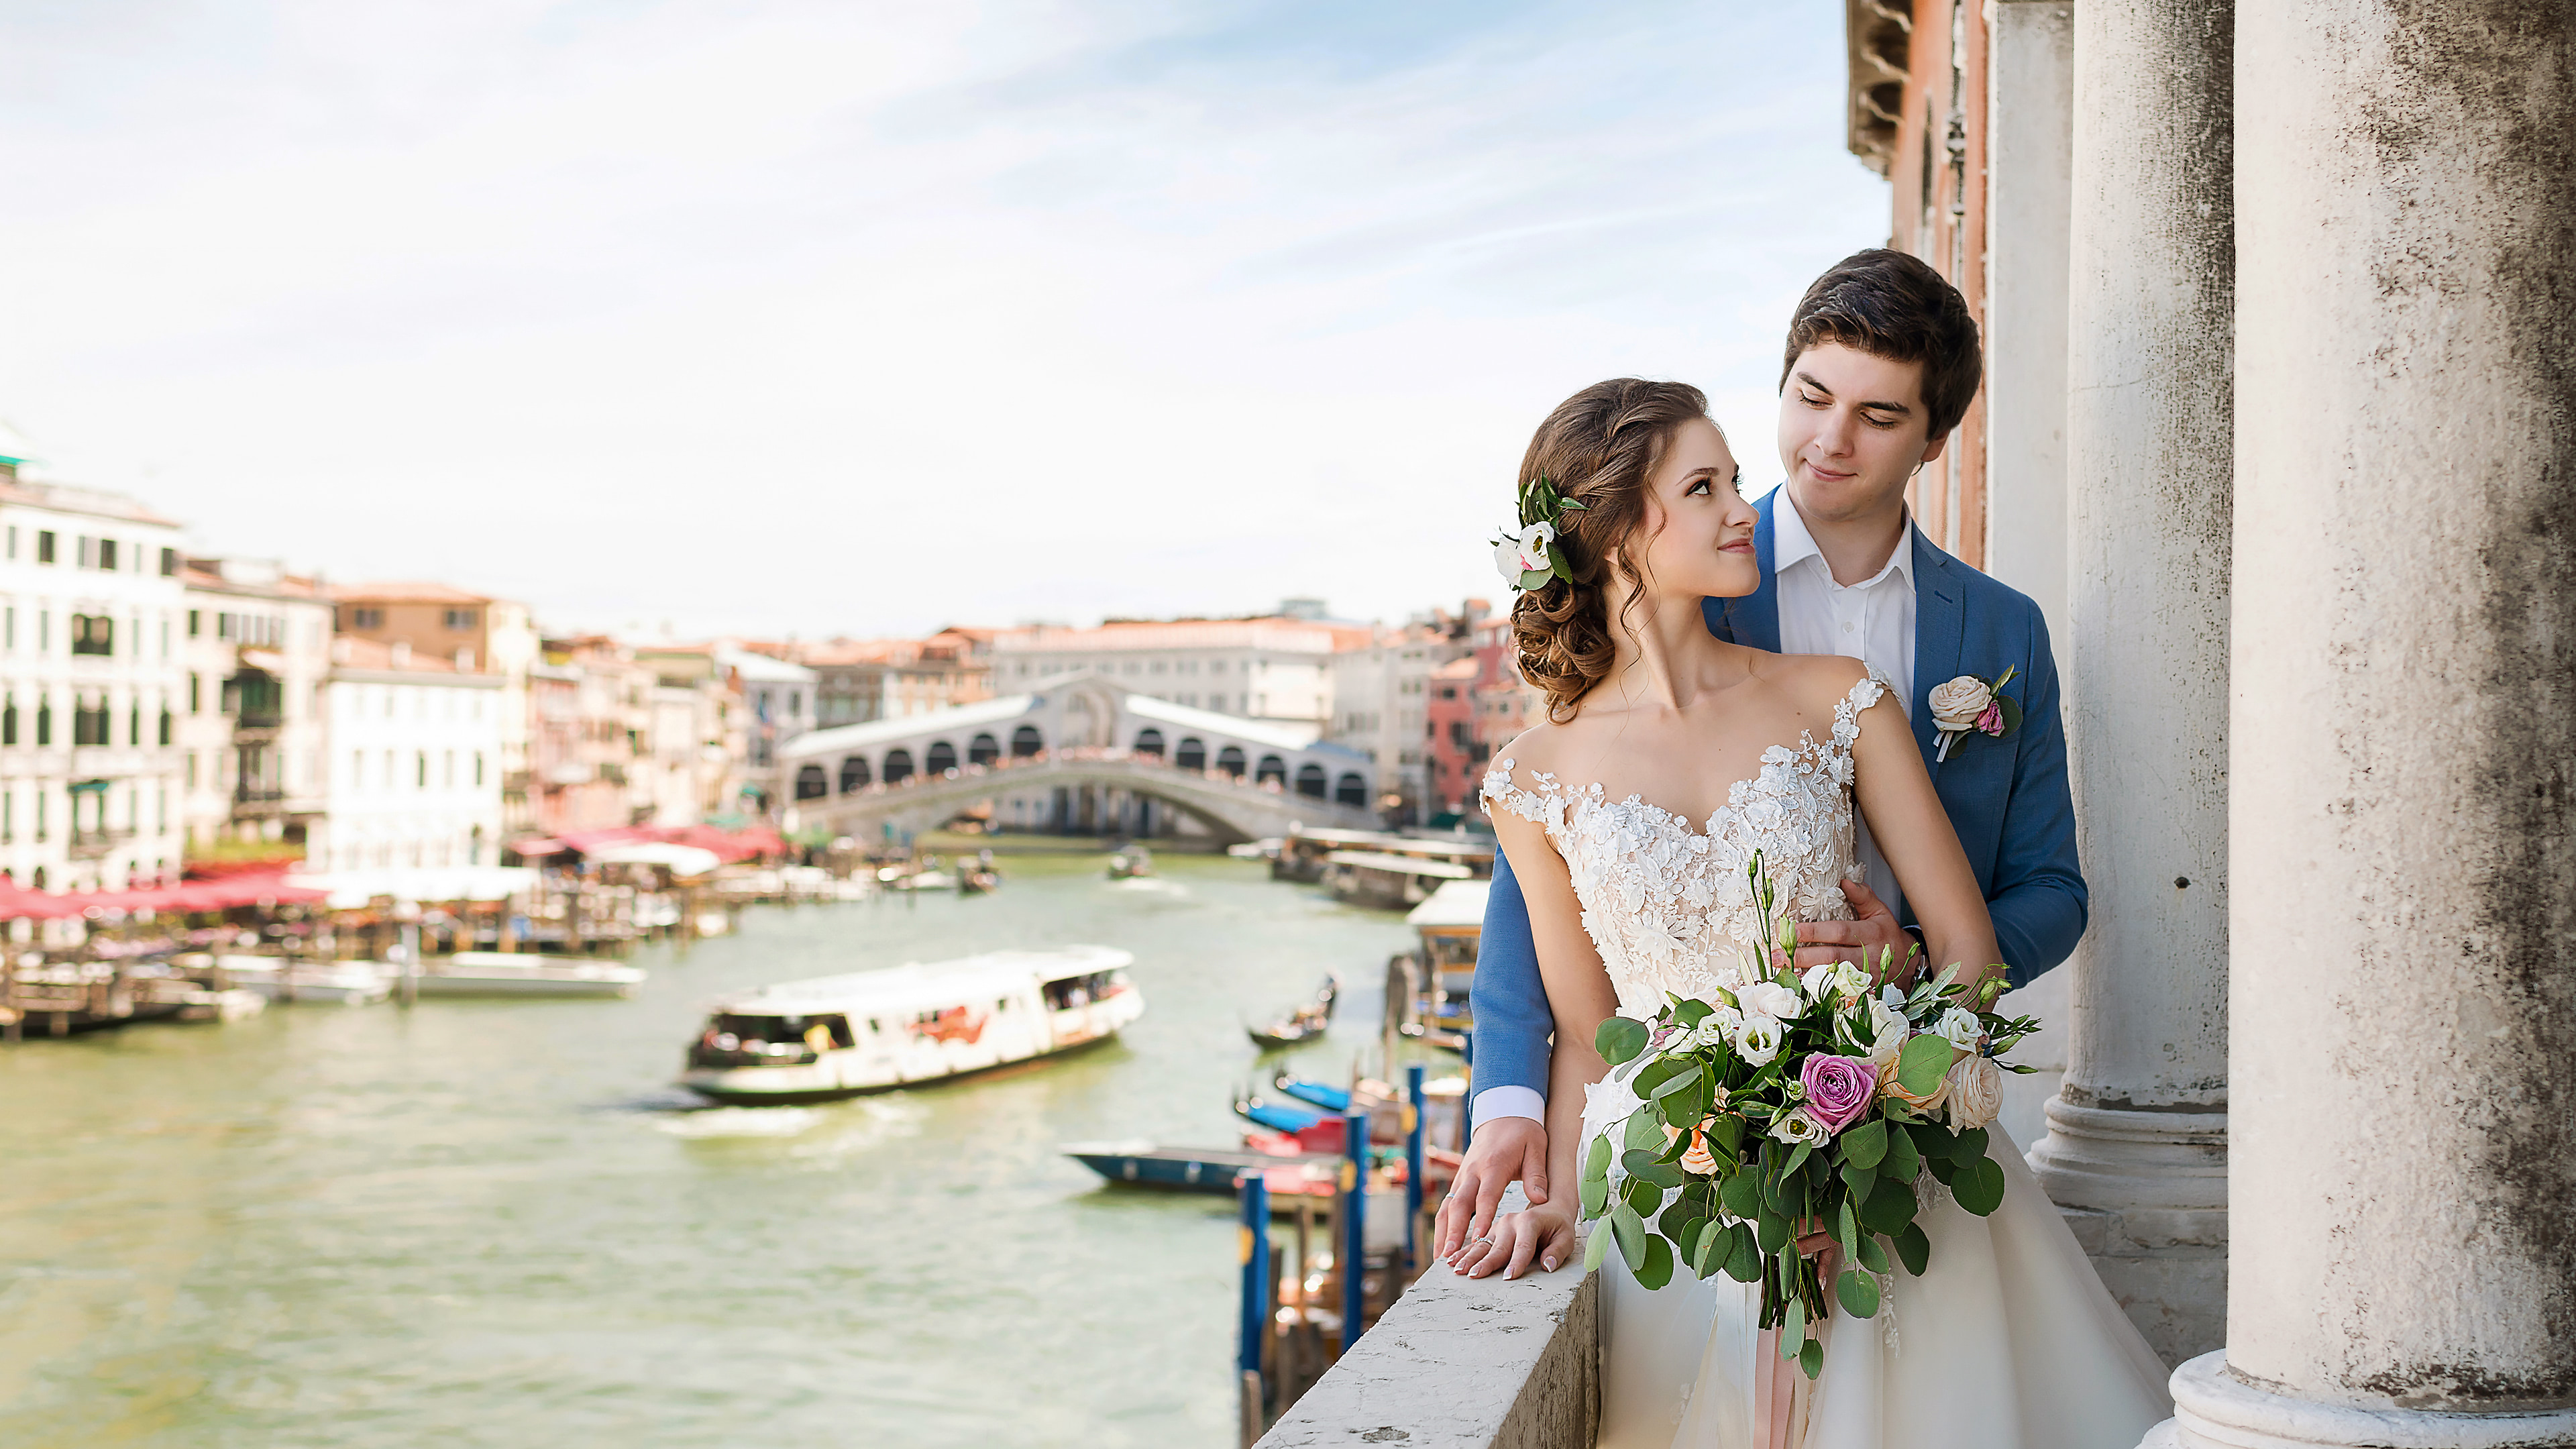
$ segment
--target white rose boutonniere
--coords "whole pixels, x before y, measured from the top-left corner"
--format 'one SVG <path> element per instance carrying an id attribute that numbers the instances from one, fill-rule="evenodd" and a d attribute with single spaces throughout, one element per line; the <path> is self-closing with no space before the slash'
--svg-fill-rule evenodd
<path id="1" fill-rule="evenodd" d="M 1991 682 L 1974 675 L 1961 675 L 1933 687 L 1926 698 L 1939 740 L 1935 762 L 1944 761 L 1956 742 L 1972 731 L 1998 739 L 2018 729 L 2022 716 L 2019 704 L 2001 691 L 2015 676 L 2017 669 L 2009 666 L 2002 675 Z"/>

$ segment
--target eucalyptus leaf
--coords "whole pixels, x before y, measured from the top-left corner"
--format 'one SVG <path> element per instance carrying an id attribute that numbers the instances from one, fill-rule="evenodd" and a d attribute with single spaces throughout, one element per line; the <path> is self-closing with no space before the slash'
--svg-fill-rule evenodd
<path id="1" fill-rule="evenodd" d="M 1909 1132 L 1897 1130 L 1889 1133 L 1884 1156 L 1877 1167 L 1881 1175 L 1910 1183 L 1920 1170 L 1921 1158 Z"/>
<path id="2" fill-rule="evenodd" d="M 1675 1264 L 1671 1246 L 1662 1236 L 1649 1236 L 1644 1243 L 1644 1261 L 1632 1270 L 1639 1285 L 1650 1290 L 1660 1289 L 1671 1281 Z"/>
<path id="3" fill-rule="evenodd" d="M 1600 1217 L 1607 1204 L 1609 1193 L 1608 1185 L 1605 1178 L 1586 1178 L 1580 1183 L 1579 1192 L 1583 1218 L 1588 1221 Z"/>
<path id="4" fill-rule="evenodd" d="M 1812 1144 L 1802 1142 L 1796 1145 L 1782 1171 L 1782 1175 L 1784 1179 L 1796 1173 L 1813 1153 Z"/>
<path id="5" fill-rule="evenodd" d="M 1555 567 L 1557 550 L 1549 548 L 1552 567 L 1548 569 L 1530 570 L 1521 573 L 1519 587 L 1525 591 L 1532 591 L 1543 587 L 1556 576 Z"/>
<path id="6" fill-rule="evenodd" d="M 1862 1236 L 1857 1225 L 1854 1208 L 1850 1201 L 1845 1201 L 1838 1209 L 1835 1222 L 1836 1238 L 1847 1254 L 1856 1259 L 1858 1255 L 1858 1243 Z"/>
<path id="7" fill-rule="evenodd" d="M 1596 1032 L 1595 1047 L 1606 1061 L 1615 1066 L 1626 1063 L 1643 1051 L 1650 1037 L 1649 1029 L 1644 1023 L 1625 1017 L 1614 1015 L 1605 1019 Z M 1524 574 L 1524 588 L 1537 587 L 1528 582 L 1530 575 Z"/>
<path id="8" fill-rule="evenodd" d="M 1684 1025 L 1696 1027 L 1713 1014 L 1714 1009 L 1708 1002 L 1694 998 L 1685 998 L 1674 1007 L 1676 1018 Z"/>
<path id="9" fill-rule="evenodd" d="M 1749 1226 L 1739 1223 L 1729 1227 L 1724 1270 L 1730 1278 L 1745 1283 L 1757 1282 L 1762 1272 L 1762 1255 L 1755 1233 Z"/>
<path id="10" fill-rule="evenodd" d="M 1991 1215 L 2000 1205 L 2006 1189 L 2003 1169 L 1990 1158 L 1981 1157 L 1959 1171 L 1951 1185 L 1953 1195 L 1963 1209 L 1981 1217 Z"/>
<path id="11" fill-rule="evenodd" d="M 1847 1269 L 1838 1278 L 1836 1288 L 1837 1297 L 1845 1310 L 1857 1318 L 1869 1318 L 1874 1316 L 1880 1304 L 1880 1292 L 1874 1279 L 1867 1273 Z"/>
<path id="12" fill-rule="evenodd" d="M 1660 1124 L 1651 1112 L 1640 1110 L 1626 1119 L 1623 1130 L 1622 1147 L 1629 1149 L 1640 1149 L 1657 1155 L 1667 1144 L 1667 1139 Z"/>
<path id="13" fill-rule="evenodd" d="M 2008 735 L 2019 729 L 2022 723 L 2023 715 L 2020 705 L 2008 695 L 1999 694 L 1994 697 L 2000 712 L 2000 721 L 2004 733 Z"/>
<path id="14" fill-rule="evenodd" d="M 1587 1148 L 1583 1177 L 1587 1180 L 1604 1179 L 1613 1156 L 1613 1150 L 1609 1138 L 1605 1135 L 1593 1138 Z"/>
<path id="15" fill-rule="evenodd" d="M 1988 1134 L 1984 1128 L 1972 1128 L 1958 1134 L 1953 1154 L 1954 1159 L 1964 1164 L 1986 1156 L 1989 1144 Z"/>
<path id="16" fill-rule="evenodd" d="M 1612 1207 L 1609 1222 L 1623 1258 L 1633 1273 L 1642 1260 L 1646 1230 L 1641 1217 L 1628 1204 L 1622 1203 Z"/>
<path id="17" fill-rule="evenodd" d="M 1920 1277 L 1928 1265 L 1930 1250 L 1928 1237 L 1920 1225 L 1909 1223 L 1903 1232 L 1893 1236 L 1893 1243 L 1899 1259 L 1911 1275 Z"/>
<path id="18" fill-rule="evenodd" d="M 1699 1084 L 1696 1061 L 1682 1058 L 1668 1058 L 1664 1060 L 1676 1069 L 1667 1079 L 1658 1082 L 1647 1095 L 1656 1098 L 1671 1096 Z"/>
<path id="19" fill-rule="evenodd" d="M 1911 1224 L 1917 1205 L 1913 1190 L 1906 1184 L 1890 1179 L 1881 1179 L 1857 1212 L 1859 1224 L 1875 1234 L 1895 1235 Z"/>
<path id="20" fill-rule="evenodd" d="M 1854 1165 L 1846 1165 L 1841 1171 L 1841 1177 L 1851 1198 L 1855 1200 L 1865 1200 L 1872 1189 L 1876 1176 L 1870 1169 Z"/>
<path id="21" fill-rule="evenodd" d="M 1642 1164 L 1629 1167 L 1632 1181 L 1649 1183 L 1660 1189 L 1680 1189 L 1688 1180 L 1687 1175 L 1675 1165 L 1658 1160 L 1648 1160 Z"/>
<path id="22" fill-rule="evenodd" d="M 1620 1201 L 1641 1216 L 1657 1212 L 1661 1207 L 1662 1188 L 1650 1180 L 1632 1176 L 1622 1184 L 1619 1194 Z"/>
<path id="23" fill-rule="evenodd" d="M 1779 1253 L 1790 1239 L 1790 1219 L 1784 1215 L 1765 1210 L 1756 1220 L 1757 1245 L 1765 1256 Z"/>
<path id="24" fill-rule="evenodd" d="M 1739 1153 L 1745 1122 L 1739 1117 L 1730 1114 L 1716 1118 L 1706 1132 L 1714 1148 L 1718 1148 L 1730 1155 Z"/>
<path id="25" fill-rule="evenodd" d="M 1899 1055 L 1897 1078 L 1906 1091 L 1917 1096 L 1927 1096 L 1937 1089 L 1952 1062 L 1954 1049 L 1949 1042 L 1938 1036 L 1927 1033 L 1913 1036 L 1906 1042 Z"/>
<path id="26" fill-rule="evenodd" d="M 1761 1191 L 1758 1167 L 1746 1166 L 1724 1179 L 1720 1189 L 1720 1202 L 1729 1213 L 1740 1219 L 1754 1219 L 1761 1211 Z"/>
<path id="27" fill-rule="evenodd" d="M 1806 1316 L 1803 1302 L 1792 1294 L 1786 1308 L 1786 1317 L 1780 1333 L 1780 1355 L 1785 1359 L 1798 1356 L 1801 1351 L 1799 1346 L 1806 1334 Z"/>
<path id="28" fill-rule="evenodd" d="M 1588 1274 L 1597 1270 L 1601 1265 L 1614 1235 L 1612 1230 L 1606 1225 L 1595 1227 L 1587 1240 L 1583 1260 L 1583 1271 Z"/>
<path id="29" fill-rule="evenodd" d="M 1812 1382 L 1819 1377 L 1824 1361 L 1824 1350 L 1820 1341 L 1810 1340 L 1800 1348 L 1798 1358 L 1800 1368 Z"/>
<path id="30" fill-rule="evenodd" d="M 1862 1266 L 1875 1273 L 1887 1273 L 1890 1267 L 1889 1259 L 1877 1236 L 1863 1233 L 1859 1239 L 1855 1256 Z"/>
<path id="31" fill-rule="evenodd" d="M 1847 1129 L 1838 1140 L 1840 1153 L 1846 1162 L 1865 1169 L 1875 1169 L 1888 1151 L 1888 1130 L 1884 1121 L 1872 1121 Z"/>
<path id="32" fill-rule="evenodd" d="M 1643 1098 L 1652 1099 L 1666 1082 L 1677 1079 L 1696 1068 L 1696 1063 L 1685 1058 L 1666 1056 L 1657 1059 L 1640 1068 L 1630 1082 L 1631 1090 Z"/>

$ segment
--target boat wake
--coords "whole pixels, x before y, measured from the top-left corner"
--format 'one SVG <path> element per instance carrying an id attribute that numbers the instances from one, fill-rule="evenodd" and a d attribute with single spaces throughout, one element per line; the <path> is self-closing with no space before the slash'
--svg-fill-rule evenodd
<path id="1" fill-rule="evenodd" d="M 714 1107 L 702 1110 L 671 1113 L 652 1122 L 655 1129 L 668 1135 L 691 1139 L 726 1138 L 782 1138 L 799 1136 L 820 1124 L 825 1114 L 819 1109 L 802 1107 Z"/>
<path id="2" fill-rule="evenodd" d="M 1108 889 L 1124 893 L 1152 894 L 1175 897 L 1185 897 L 1191 894 L 1187 887 L 1161 878 L 1140 876 L 1117 879 L 1105 883 Z"/>

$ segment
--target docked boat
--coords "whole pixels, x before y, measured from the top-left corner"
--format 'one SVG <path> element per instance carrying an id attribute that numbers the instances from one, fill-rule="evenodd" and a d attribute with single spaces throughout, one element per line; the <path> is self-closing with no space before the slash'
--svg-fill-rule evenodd
<path id="1" fill-rule="evenodd" d="M 648 975 L 644 970 L 614 962 L 547 956 L 538 954 L 469 951 L 428 963 L 411 985 L 420 997 L 597 998 L 630 998 Z"/>
<path id="2" fill-rule="evenodd" d="M 1141 845 L 1133 845 L 1112 854 L 1108 865 L 1108 878 L 1115 880 L 1152 877 L 1156 873 L 1151 853 Z"/>
<path id="3" fill-rule="evenodd" d="M 1401 1034 L 1442 1049 L 1463 1054 L 1472 1035 L 1471 989 L 1490 881 L 1450 881 L 1408 914 L 1406 923 L 1417 932 L 1417 950 L 1390 959 L 1386 990 L 1386 1015 Z"/>
<path id="4" fill-rule="evenodd" d="M 1274 1196 L 1330 1196 L 1338 1186 L 1339 1153 L 1273 1152 L 1253 1148 L 1165 1147 L 1148 1142 L 1070 1143 L 1062 1150 L 1110 1182 L 1174 1191 L 1235 1195 L 1240 1179 L 1247 1173 L 1261 1173 Z"/>
<path id="5" fill-rule="evenodd" d="M 392 994 L 395 978 L 390 968 L 374 961 L 298 961 L 291 966 L 283 958 L 270 956 L 232 955 L 217 957 L 215 963 L 234 988 L 252 991 L 271 1002 L 355 1006 L 382 1002 Z"/>
<path id="6" fill-rule="evenodd" d="M 1143 1014 L 1143 998 L 1125 974 L 1133 956 L 1106 946 L 1075 946 L 1052 951 L 998 951 L 957 960 L 776 984 L 720 1003 L 689 1050 L 681 1085 L 715 1100 L 741 1105 L 808 1103 L 954 1078 L 1106 1040 Z"/>

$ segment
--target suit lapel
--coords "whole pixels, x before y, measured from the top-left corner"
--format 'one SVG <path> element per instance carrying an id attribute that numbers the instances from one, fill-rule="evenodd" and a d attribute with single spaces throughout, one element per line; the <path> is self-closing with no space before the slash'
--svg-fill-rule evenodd
<path id="1" fill-rule="evenodd" d="M 1723 601 L 1723 614 L 1735 642 L 1773 653 L 1780 652 L 1780 632 L 1777 602 L 1773 509 L 1782 492 L 1777 487 L 1757 505 L 1758 519 L 1755 540 L 1760 579 L 1758 588 L 1752 595 Z"/>
<path id="2" fill-rule="evenodd" d="M 1958 675 L 1963 646 L 1965 590 L 1952 568 L 1952 560 L 1909 525 L 1916 592 L 1916 630 L 1912 725 L 1928 769 L 1937 777 L 1940 766 L 1934 760 L 1936 733 L 1927 697 L 1932 688 Z"/>

